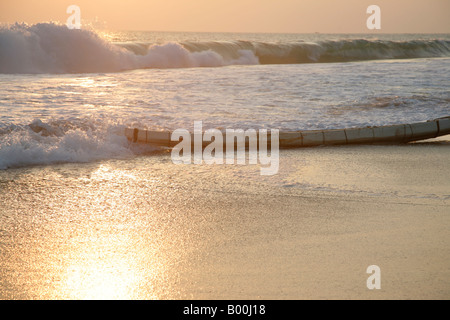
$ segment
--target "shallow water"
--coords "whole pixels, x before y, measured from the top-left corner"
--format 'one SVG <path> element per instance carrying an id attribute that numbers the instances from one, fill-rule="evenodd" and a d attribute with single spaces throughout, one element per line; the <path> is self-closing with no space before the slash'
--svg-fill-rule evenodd
<path id="1" fill-rule="evenodd" d="M 193 129 L 194 121 L 203 121 L 203 128 L 239 129 L 260 128 L 287 130 L 303 130 L 341 128 L 420 122 L 449 115 L 448 58 L 392 61 L 264 66 L 154 70 L 142 70 L 111 74 L 69 75 L 0 75 L 0 89 L 3 93 L 0 103 L 0 168 L 62 162 L 80 162 L 129 157 L 149 150 L 134 150 L 123 136 L 124 127 L 147 128 L 157 130 Z"/>

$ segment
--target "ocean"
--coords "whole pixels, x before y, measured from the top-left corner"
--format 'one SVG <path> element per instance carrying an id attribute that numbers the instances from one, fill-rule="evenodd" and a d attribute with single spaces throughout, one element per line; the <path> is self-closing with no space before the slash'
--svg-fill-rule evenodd
<path id="1" fill-rule="evenodd" d="M 28 26 L 19 24 L 2 27 L 0 32 L 0 169 L 66 162 L 84 162 L 132 156 L 142 151 L 133 149 L 122 135 L 125 127 L 155 130 L 193 129 L 193 121 L 202 121 L 205 128 L 304 130 L 329 129 L 409 123 L 429 120 L 449 115 L 450 35 L 366 35 L 187 33 L 153 32 L 113 32 L 82 30 L 70 30 L 64 26 L 47 23 Z"/>
<path id="2" fill-rule="evenodd" d="M 261 177 L 258 165 L 173 165 L 168 149 L 131 143 L 124 135 L 125 128 L 160 130 L 193 129 L 194 121 L 202 121 L 204 129 L 275 129 L 282 131 L 347 128 L 420 122 L 450 115 L 450 34 L 274 34 L 202 33 L 71 30 L 51 22 L 32 25 L 18 24 L 0 27 L 0 299 L 217 299 L 449 298 L 448 263 L 450 180 L 448 137 L 443 140 L 402 145 L 342 146 L 281 150 L 279 174 Z M 377 263 L 383 271 L 383 290 L 377 294 L 366 289 L 366 267 Z"/>

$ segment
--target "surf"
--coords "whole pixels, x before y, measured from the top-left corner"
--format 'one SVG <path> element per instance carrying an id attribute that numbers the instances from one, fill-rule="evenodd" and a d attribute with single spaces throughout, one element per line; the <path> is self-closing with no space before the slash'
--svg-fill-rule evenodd
<path id="1" fill-rule="evenodd" d="M 164 43 L 155 43 L 140 41 L 110 42 L 100 36 L 96 31 L 87 29 L 71 30 L 65 26 L 52 23 L 42 23 L 31 25 L 17 23 L 12 25 L 1 25 L 0 30 L 0 74 L 34 74 L 47 73 L 54 74 L 103 73 L 140 69 L 153 69 L 219 67 L 234 65 L 327 63 L 390 59 L 436 58 L 450 56 L 450 41 L 440 39 L 399 41 L 352 39 L 309 41 L 272 42 L 241 40 L 221 41 L 183 41 Z"/>

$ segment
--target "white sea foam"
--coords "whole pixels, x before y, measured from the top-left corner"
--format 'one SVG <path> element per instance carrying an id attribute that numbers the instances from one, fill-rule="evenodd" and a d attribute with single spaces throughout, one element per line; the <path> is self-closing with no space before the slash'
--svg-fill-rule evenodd
<path id="1" fill-rule="evenodd" d="M 147 68 L 174 68 L 197 67 L 215 67 L 238 64 L 257 64 L 258 60 L 251 52 L 244 50 L 239 51 L 239 56 L 233 59 L 227 59 L 212 50 L 207 50 L 200 52 L 190 52 L 179 44 L 175 43 L 149 46 L 145 55 L 140 55 L 121 47 L 108 42 L 98 36 L 95 32 L 88 30 L 69 30 L 66 26 L 49 23 L 41 23 L 36 25 L 16 24 L 8 27 L 4 26 L 0 28 L 0 73 L 79 73 L 116 72 L 125 70 Z"/>
<path id="2" fill-rule="evenodd" d="M 26 126 L 11 128 L 7 134 L 3 128 L 3 134 L 0 134 L 0 169 L 3 169 L 33 165 L 61 163 L 71 163 L 88 162 L 105 159 L 116 158 L 124 158 L 132 156 L 134 153 L 129 143 L 122 133 L 124 127 L 118 126 L 101 126 L 93 130 L 85 125 L 77 127 L 78 123 L 71 123 L 70 128 L 59 123 L 46 123 L 36 118 L 30 125 Z M 150 147 L 147 147 L 145 151 L 154 150 Z"/>

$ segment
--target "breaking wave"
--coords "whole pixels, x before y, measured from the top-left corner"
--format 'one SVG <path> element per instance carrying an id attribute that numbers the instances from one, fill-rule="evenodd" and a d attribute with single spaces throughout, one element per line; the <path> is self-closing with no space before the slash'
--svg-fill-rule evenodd
<path id="1" fill-rule="evenodd" d="M 131 157 L 135 155 L 157 152 L 157 148 L 147 145 L 131 145 L 123 134 L 124 126 L 116 123 L 111 123 L 85 118 L 87 119 L 57 120 L 44 122 L 37 118 L 28 125 L 16 125 L 0 126 L 0 170 L 37 165 L 44 165 L 60 163 L 85 163 L 108 159 L 122 159 Z"/>
<path id="2" fill-rule="evenodd" d="M 0 73 L 86 73 L 109 72 L 148 68 L 169 68 L 214 67 L 233 65 L 316 63 L 341 62 L 382 59 L 392 59 L 446 57 L 450 56 L 450 40 L 385 41 L 355 40 L 345 40 L 286 43 L 269 43 L 248 41 L 184 42 L 155 45 L 150 43 L 110 43 L 93 31 L 87 30 L 70 30 L 65 26 L 52 23 L 41 23 L 36 25 L 17 24 L 0 27 Z"/>
<path id="3" fill-rule="evenodd" d="M 36 25 L 16 24 L 8 27 L 4 26 L 0 28 L 0 73 L 82 73 L 115 72 L 127 70 L 147 68 L 176 68 L 199 67 L 214 67 L 237 64 L 258 64 L 257 59 L 249 52 L 241 51 L 236 59 L 226 59 L 212 49 L 200 52 L 190 52 L 180 44 L 174 43 L 169 43 L 162 45 L 154 45 L 147 48 L 145 55 L 139 55 L 125 48 L 106 41 L 93 31 L 87 30 L 69 30 L 66 26 L 49 23 L 41 23 Z"/>

